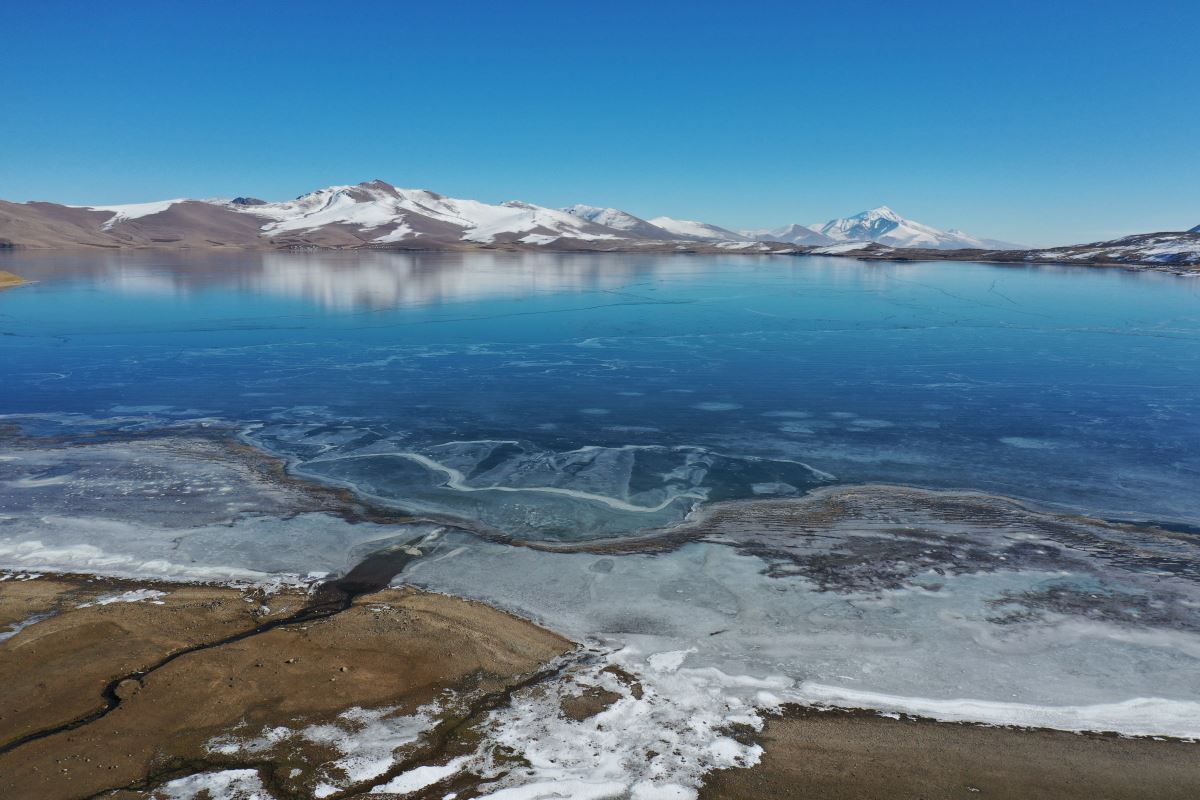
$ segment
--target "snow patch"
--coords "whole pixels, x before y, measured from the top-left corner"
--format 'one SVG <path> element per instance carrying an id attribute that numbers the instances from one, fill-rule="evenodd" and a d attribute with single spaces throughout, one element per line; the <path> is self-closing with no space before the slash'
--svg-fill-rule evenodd
<path id="1" fill-rule="evenodd" d="M 191 800 L 202 798 L 225 800 L 271 800 L 271 796 L 265 790 L 257 771 L 253 769 L 232 769 L 196 774 L 173 780 L 160 787 L 156 793 L 164 795 L 169 800 Z"/>
<path id="2" fill-rule="evenodd" d="M 150 589 L 138 589 L 116 594 L 103 595 L 92 601 L 78 605 L 79 608 L 108 605 L 118 603 L 130 603 L 148 601 L 161 606 L 165 603 L 157 598 L 166 597 L 166 592 Z"/>
<path id="3" fill-rule="evenodd" d="M 188 202 L 188 198 L 178 198 L 170 200 L 156 201 L 143 203 L 99 206 L 67 206 L 74 208 L 83 208 L 98 211 L 110 212 L 114 215 L 101 226 L 102 230 L 108 231 L 119 222 L 135 219 L 160 213 L 165 211 L 175 204 Z"/>

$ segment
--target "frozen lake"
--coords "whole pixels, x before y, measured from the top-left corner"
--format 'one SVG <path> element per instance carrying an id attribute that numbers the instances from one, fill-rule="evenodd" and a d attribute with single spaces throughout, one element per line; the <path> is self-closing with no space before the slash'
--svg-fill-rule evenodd
<path id="1" fill-rule="evenodd" d="M 3 255 L 0 266 L 40 282 L 0 296 L 1 413 L 174 420 L 209 416 L 253 428 L 253 441 L 292 458 L 303 473 L 343 481 L 401 505 L 475 516 L 513 535 L 572 540 L 673 522 L 696 501 L 791 495 L 820 484 L 884 481 L 936 488 L 975 488 L 1112 518 L 1200 524 L 1200 283 L 1170 276 L 1075 268 L 1014 268 L 962 263 L 864 264 L 843 259 L 535 254 L 183 254 Z"/>
<path id="2" fill-rule="evenodd" d="M 638 675 L 649 693 L 625 698 L 622 742 L 532 703 L 511 720 L 524 742 L 590 743 L 634 760 L 600 766 L 527 750 L 539 781 L 604 779 L 627 787 L 650 778 L 631 765 L 669 729 L 679 761 L 650 766 L 687 788 L 710 766 L 754 758 L 720 731 L 782 701 L 823 702 L 956 719 L 1200 736 L 1200 282 L 1147 272 L 953 263 L 866 263 L 830 258 L 508 254 L 15 254 L 0 256 L 0 267 L 38 282 L 0 295 L 0 509 L 0 568 L 263 581 L 342 571 L 374 549 L 404 545 L 419 554 L 399 580 L 487 601 L 549 625 L 593 647 L 574 680 L 606 686 L 606 663 Z M 288 461 L 290 475 L 426 521 L 396 524 L 364 517 L 246 465 L 224 442 L 233 438 Z"/>

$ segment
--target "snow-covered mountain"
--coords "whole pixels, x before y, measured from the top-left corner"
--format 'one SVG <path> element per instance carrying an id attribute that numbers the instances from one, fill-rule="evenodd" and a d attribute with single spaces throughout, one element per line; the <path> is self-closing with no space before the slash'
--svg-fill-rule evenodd
<path id="1" fill-rule="evenodd" d="M 1141 234 L 1107 242 L 1032 250 L 951 230 L 945 231 L 907 220 L 885 206 L 813 227 L 795 224 L 779 228 L 736 232 L 713 224 L 663 216 L 646 220 L 619 209 L 576 205 L 561 210 L 513 200 L 499 204 L 449 197 L 425 189 L 403 189 L 379 180 L 320 189 L 288 201 L 271 202 L 245 197 L 230 199 L 174 199 L 134 204 L 73 206 L 44 202 L 13 203 L 0 200 L 0 248 L 129 247 L 284 250 L 299 249 L 473 250 L 484 249 L 575 251 L 726 253 L 732 252 L 831 255 L 870 259 L 963 258 L 958 249 L 989 250 L 988 261 L 1123 264 L 1192 271 L 1200 267 L 1200 225 L 1188 232 Z"/>
<path id="2" fill-rule="evenodd" d="M 1190 233 L 1200 233 L 1200 225 L 1197 225 L 1197 226 L 1193 228 L 1188 231 Z"/>
<path id="3" fill-rule="evenodd" d="M 481 243 L 514 242 L 541 244 L 563 237 L 586 241 L 621 238 L 617 232 L 568 213 L 517 201 L 493 205 L 473 200 L 450 198 L 427 190 L 398 188 L 377 180 L 352 186 L 334 186 L 309 193 L 287 202 L 273 203 L 228 201 L 222 205 L 236 212 L 266 219 L 261 229 L 269 236 L 341 226 L 369 235 L 367 240 L 380 245 L 421 238 Z"/>
<path id="4" fill-rule="evenodd" d="M 676 235 L 667 230 L 619 209 L 592 206 L 583 204 L 577 204 L 561 210 L 569 214 L 599 225 L 615 229 L 640 238 L 662 239 L 666 240 L 673 239 Z"/>
<path id="5" fill-rule="evenodd" d="M 184 198 L 123 205 L 63 206 L 48 203 L 4 204 L 0 217 L 30 246 L 53 246 L 57 242 L 110 246 L 175 245 L 179 246 L 451 248 L 489 246 L 613 249 L 656 243 L 679 250 L 762 242 L 775 251 L 786 246 L 823 247 L 846 242 L 873 242 L 897 248 L 978 249 L 1003 248 L 1004 243 L 973 237 L 956 230 L 943 231 L 902 218 L 885 206 L 818 226 L 793 224 L 773 229 L 735 231 L 709 223 L 663 216 L 646 220 L 619 209 L 582 205 L 556 209 L 513 200 L 498 204 L 448 197 L 425 189 L 405 189 L 377 180 L 364 183 L 326 187 L 280 203 L 242 197 L 229 200 L 192 200 Z"/>
<path id="6" fill-rule="evenodd" d="M 1183 275 L 1200 276 L 1200 231 L 1136 234 L 1113 240 L 1040 249 L 989 250 L 984 257 L 988 262 L 1035 264 L 1073 264 L 1085 266 L 1124 266 L 1136 269 L 1151 269 Z M 977 260 L 978 256 L 968 254 L 965 259 L 960 251 L 928 248 L 918 254 L 909 248 L 897 248 L 871 241 L 845 241 L 833 245 L 808 249 L 805 254 L 851 257 L 856 259 L 869 260 Z"/>
<path id="7" fill-rule="evenodd" d="M 808 226 L 795 223 L 779 228 L 771 229 L 743 230 L 739 232 L 742 236 L 759 241 L 787 242 L 792 244 L 817 246 L 831 244 L 835 240 Z"/>
<path id="8" fill-rule="evenodd" d="M 849 217 L 833 219 L 822 225 L 814 227 L 823 235 L 836 242 L 855 241 L 870 241 L 897 248 L 955 249 L 1011 249 L 1018 246 L 975 237 L 955 229 L 945 231 L 904 218 L 885 205 Z"/>
<path id="9" fill-rule="evenodd" d="M 751 241 L 750 237 L 743 236 L 733 231 L 714 225 L 697 221 L 675 219 L 667 216 L 653 218 L 649 222 L 653 225 L 669 232 L 678 238 L 713 241 Z"/>
<path id="10" fill-rule="evenodd" d="M 718 252 L 731 246 L 763 252 L 787 250 L 786 244 L 754 242 L 717 226 L 663 219 L 670 227 L 653 224 L 621 210 L 580 205 L 560 210 L 517 201 L 494 204 L 445 196 L 425 189 L 403 189 L 378 180 L 358 184 L 331 186 L 280 203 L 239 196 L 233 199 L 177 199 L 121 205 L 69 206 L 44 202 L 14 203 L 0 202 L 0 247 L 61 247 L 66 246 L 294 249 L 301 248 L 470 249 L 484 247 L 586 250 L 652 249 L 695 252 Z"/>

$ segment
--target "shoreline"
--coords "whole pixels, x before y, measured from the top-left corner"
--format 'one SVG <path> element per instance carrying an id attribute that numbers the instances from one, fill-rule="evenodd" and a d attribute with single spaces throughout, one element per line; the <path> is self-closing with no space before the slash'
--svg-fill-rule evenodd
<path id="1" fill-rule="evenodd" d="M 1051 798 L 1058 800 L 1142 800 L 1189 800 L 1200 788 L 1200 745 L 1193 740 L 1124 737 L 1101 733 L 1072 733 L 1049 729 L 1004 727 L 944 722 L 906 715 L 884 716 L 863 711 L 789 706 L 768 718 L 763 732 L 756 737 L 765 750 L 759 763 L 748 769 L 713 772 L 699 793 L 700 800 L 746 800 L 819 797 L 823 800 L 868 800 L 917 797 L 933 800 L 978 796 L 1008 800 Z"/>
<path id="2" fill-rule="evenodd" d="M 406 525 L 429 522 L 429 516 L 414 517 L 397 509 L 378 505 L 347 487 L 331 485 L 288 469 L 287 460 L 240 438 L 236 426 L 216 427 L 197 435 L 177 429 L 163 431 L 133 431 L 131 434 L 114 429 L 99 429 L 81 436 L 15 437 L 9 439 L 34 448 L 51 443 L 68 448 L 86 448 L 90 444 L 123 447 L 136 444 L 143 458 L 151 454 L 166 454 L 184 459 L 180 462 L 184 467 L 201 459 L 205 463 L 238 465 L 254 484 L 241 487 L 252 494 L 288 489 L 276 497 L 278 507 L 268 513 L 279 513 L 285 524 L 299 524 L 295 515 L 316 509 L 353 527 L 380 525 L 390 529 L 387 547 L 376 547 L 365 559 L 361 556 L 333 577 L 312 577 L 300 586 L 280 585 L 278 582 L 180 581 L 179 579 L 125 578 L 116 580 L 95 577 L 95 573 L 86 573 L 86 577 L 44 569 L 45 574 L 31 580 L 0 580 L 0 612 L 4 610 L 3 598 L 15 591 L 35 589 L 37 586 L 76 582 L 77 599 L 92 603 L 98 594 L 137 594 L 130 603 L 121 600 L 102 606 L 81 607 L 78 604 L 45 618 L 34 618 L 47 610 L 43 607 L 26 609 L 30 612 L 9 620 L 3 613 L 0 613 L 0 624 L 11 627 L 14 624 L 28 623 L 13 631 L 8 641 L 0 641 L 0 655 L 39 639 L 74 614 L 79 618 L 133 614 L 142 620 L 138 624 L 160 631 L 147 638 L 147 642 L 161 641 L 163 625 L 152 622 L 160 612 L 187 613 L 186 611 L 156 606 L 156 602 L 170 602 L 170 595 L 184 594 L 195 599 L 196 604 L 210 603 L 220 598 L 228 613 L 240 621 L 241 629 L 225 628 L 233 633 L 211 637 L 215 643 L 193 648 L 193 643 L 174 645 L 172 652 L 186 650 L 165 660 L 161 656 L 136 664 L 133 668 L 108 673 L 107 682 L 97 681 L 102 689 L 95 695 L 107 698 L 105 706 L 88 712 L 101 714 L 72 728 L 52 731 L 19 744 L 10 753 L 33 752 L 39 743 L 64 736 L 76 737 L 93 725 L 115 724 L 114 720 L 122 719 L 125 692 L 140 692 L 137 686 L 154 685 L 158 675 L 173 675 L 173 670 L 186 664 L 204 662 L 215 654 L 249 646 L 245 642 L 262 638 L 263 643 L 288 631 L 303 632 L 318 629 L 336 630 L 343 623 L 337 622 L 345 612 L 368 606 L 393 605 L 397 595 L 431 598 L 427 601 L 440 607 L 463 608 L 462 603 L 474 610 L 462 612 L 472 619 L 492 618 L 510 620 L 503 624 L 515 626 L 516 631 L 541 631 L 562 644 L 563 649 L 574 645 L 554 631 L 554 618 L 532 622 L 536 617 L 504 601 L 498 593 L 489 601 L 485 591 L 473 599 L 463 599 L 469 592 L 458 593 L 434 587 L 433 590 L 413 587 L 385 588 L 397 572 L 404 570 L 410 560 L 421 563 L 423 555 L 434 561 L 455 544 L 448 545 L 440 551 L 437 536 L 413 532 L 418 529 Z M 961 528 L 955 528 L 955 536 L 962 538 L 967 532 L 960 527 L 963 525 L 1006 526 L 1019 523 L 1047 533 L 1064 532 L 1079 535 L 1073 526 L 1109 533 L 1115 542 L 1111 555 L 1120 559 L 1140 557 L 1136 551 L 1145 544 L 1135 540 L 1137 536 L 1170 538 L 1172 531 L 1141 528 L 1123 523 L 1109 523 L 1083 516 L 1072 516 L 1030 507 L 1027 502 L 974 490 L 936 491 L 892 484 L 824 485 L 807 492 L 803 497 L 729 501 L 701 505 L 690 516 L 666 531 L 652 532 L 639 542 L 600 540 L 572 546 L 573 551 L 601 556 L 615 553 L 638 553 L 653 558 L 653 554 L 665 554 L 688 543 L 715 543 L 759 557 L 769 569 L 779 569 L 781 574 L 807 577 L 819 585 L 832 581 L 830 588 L 822 585 L 820 591 L 833 591 L 835 598 L 844 578 L 819 559 L 815 563 L 810 555 L 793 549 L 793 544 L 780 534 L 799 531 L 830 540 L 838 525 L 850 524 L 851 528 L 866 527 L 867 540 L 871 538 L 871 527 L 892 535 L 895 531 L 915 532 L 914 526 L 929 524 L 930 532 L 940 531 L 939 525 L 948 520 Z M 664 686 L 662 680 L 677 681 L 685 685 L 709 668 L 680 668 L 688 652 L 683 650 L 661 653 L 651 650 L 649 665 L 634 658 L 625 662 L 615 651 L 591 657 L 609 660 L 606 667 L 585 676 L 570 672 L 566 678 L 552 665 L 553 656 L 528 665 L 527 672 L 542 676 L 534 684 L 525 684 L 531 691 L 558 693 L 563 708 L 562 716 L 573 720 L 572 713 L 583 720 L 583 726 L 600 714 L 616 713 L 623 705 L 643 701 L 640 695 L 634 698 L 632 686 Z M 897 716 L 918 721 L 933 730 L 950 732 L 930 735 L 948 748 L 954 740 L 973 735 L 957 733 L 969 727 L 1004 730 L 1009 743 L 999 746 L 1002 750 L 1021 751 L 1021 742 L 1031 741 L 1051 728 L 1037 726 L 1001 726 L 999 729 L 985 723 L 939 720 L 902 713 L 898 714 L 886 708 L 873 708 L 851 702 L 838 702 L 835 709 L 865 716 L 874 721 L 865 729 L 846 734 L 853 747 L 880 735 L 876 731 L 885 729 Z M 755 776 L 744 780 L 772 780 L 772 748 L 790 754 L 785 760 L 795 761 L 802 757 L 805 748 L 794 737 L 780 745 L 772 732 L 778 726 L 771 711 L 776 702 L 761 699 L 748 702 L 743 698 L 745 719 L 766 719 L 761 743 L 766 748 L 764 772 L 756 767 L 747 768 L 752 760 L 745 756 L 759 746 L 758 734 L 741 731 L 736 725 L 728 730 L 714 724 L 712 731 L 717 738 L 703 747 L 733 747 L 735 743 L 744 750 L 732 774 Z M 680 706 L 686 712 L 693 696 L 705 697 L 716 688 L 717 691 L 741 692 L 740 687 L 761 687 L 760 691 L 775 692 L 783 703 L 785 717 L 801 708 L 816 713 L 816 709 L 833 705 L 817 701 L 796 705 L 796 699 L 805 697 L 805 685 L 793 684 L 789 689 L 771 678 L 757 678 L 750 675 L 726 674 L 678 694 L 665 694 L 661 702 L 685 704 Z M 904 586 L 911 577 L 895 572 L 888 564 L 911 562 L 917 569 L 937 568 L 939 562 L 923 563 L 920 554 L 928 550 L 927 541 L 917 536 L 910 541 L 901 537 L 902 551 L 882 551 L 879 574 L 851 573 L 852 588 L 890 592 L 894 586 Z M 1003 557 L 1003 551 L 992 542 L 994 553 L 974 553 L 964 560 L 961 554 L 943 564 L 954 573 L 959 570 L 983 573 L 1010 568 L 1037 569 L 1037 555 L 1021 550 L 1032 561 L 1009 562 L 1009 566 L 999 567 L 992 556 Z M 192 754 L 189 763 L 203 765 L 211 772 L 215 764 L 226 771 L 247 769 L 243 756 L 213 760 L 210 756 L 195 757 L 197 746 L 213 741 L 219 726 L 226 723 L 205 723 L 204 735 L 178 733 L 188 741 L 180 746 Z M 366 628 L 358 634 L 358 642 L 377 657 L 381 647 L 391 653 L 386 670 L 405 662 L 414 655 L 403 637 L 393 642 L 380 641 L 377 614 Z M 472 632 L 453 647 L 450 653 L 431 663 L 430 669 L 440 673 L 457 669 L 458 654 L 464 648 L 497 647 L 487 643 L 492 632 L 485 626 L 472 628 Z M 355 587 L 347 605 L 327 614 L 310 618 L 295 616 L 321 601 L 322 587 L 352 583 Z M 189 780 L 197 774 L 177 765 L 182 756 L 165 757 L 165 762 L 158 755 L 140 763 L 149 765 L 137 781 L 147 781 L 151 775 L 161 781 Z M 279 776 L 279 770 L 296 768 L 291 766 L 297 757 L 293 751 L 269 758 L 258 753 L 255 780 L 264 781 L 269 790 L 274 779 L 281 788 L 287 783 Z M 398 781 L 405 769 L 449 770 L 452 760 L 403 755 L 388 757 Z M 323 672 L 313 687 L 327 688 L 326 683 L 341 683 L 343 667 L 352 672 L 357 668 L 343 650 L 326 648 L 326 656 L 341 658 L 336 674 Z M 308 722 L 309 726 L 335 724 L 339 716 L 357 706 L 321 706 L 319 721 L 315 717 Z M 1182 737 L 1165 737 L 1154 733 L 1117 735 L 1120 741 L 1154 742 L 1157 749 L 1157 740 L 1190 745 L 1193 743 Z M 443 779 L 452 782 L 464 798 L 482 781 L 466 776 L 462 769 Z M 42 692 L 75 691 L 78 687 L 72 677 L 43 682 Z M 226 692 L 240 686 L 237 673 L 222 676 L 205 691 Z M 279 704 L 300 702 L 305 692 L 293 685 L 279 689 Z M 82 659 L 91 664 L 92 660 L 73 643 L 58 655 L 67 663 Z M 556 550 L 544 543 L 522 542 L 514 537 L 505 538 L 504 544 L 521 546 L 524 550 Z M 1163 730 L 1192 730 L 1179 727 L 1179 710 L 1169 709 L 1170 713 L 1163 716 Z M 238 729 L 237 746 L 243 750 L 250 746 L 255 729 Z M 874 551 L 850 550 L 853 562 L 875 563 Z M 207 619 L 208 611 L 199 619 L 192 619 L 184 630 L 199 630 L 216 622 Z M 260 696 L 254 693 L 245 696 L 246 709 L 254 713 L 261 706 Z M 578 703 L 566 702 L 577 695 L 563 695 L 564 686 L 585 687 Z M 553 730 L 552 735 L 567 741 L 581 733 L 578 729 Z M 610 683 L 615 672 L 604 678 L 606 669 L 624 669 L 621 685 Z M 669 674 L 655 674 L 660 656 L 672 664 Z M 714 777 L 714 786 L 733 786 L 741 778 Z M 455 529 L 480 540 L 490 541 L 463 523 Z M 742 797 L 733 788 L 711 797 Z M 328 750 L 317 756 L 327 760 L 319 763 L 332 763 L 337 759 Z M 286 720 L 276 723 L 263 716 L 264 730 L 271 725 L 293 724 Z M 317 779 L 310 770 L 303 779 L 312 787 Z M 355 600 L 357 593 L 372 592 L 371 599 Z M 1145 763 L 1156 764 L 1157 755 L 1144 756 Z M 1055 731 L 1055 736 L 1093 736 Z M 6 742 L 11 744 L 11 737 L 0 737 L 0 751 Z M 1123 537 L 1131 537 L 1128 548 L 1121 548 Z M 411 704 L 405 707 L 409 717 L 417 711 Z M 60 672 L 63 676 L 76 674 L 77 668 Z M 285 796 L 297 796 L 293 790 L 277 792 Z M 465 743 L 459 755 L 465 758 L 469 749 Z M 30 563 L 19 567 L 27 572 L 35 568 Z M 727 761 L 711 764 L 713 767 L 730 766 Z M 82 756 L 102 764 L 97 755 Z M 13 718 L 11 713 L 0 714 L 0 720 Z M 203 707 L 208 699 L 190 701 Z M 147 592 L 166 592 L 167 599 Z M 1144 557 L 1155 558 L 1153 547 Z M 915 701 L 921 698 L 898 698 L 900 701 Z M 1162 756 L 1173 764 L 1174 755 Z M 722 724 L 728 723 L 730 718 L 721 716 Z M 392 599 L 379 600 L 380 593 Z M 162 704 L 170 710 L 173 701 Z M 289 742 L 300 734 L 289 734 Z M 822 711 L 822 714 L 839 713 L 839 711 Z M 60 758 L 51 752 L 46 758 Z M 275 775 L 269 781 L 261 775 Z M 560 657 L 567 649 L 555 651 Z M 1092 540 L 1083 542 L 1089 548 Z M 1074 707 L 1065 707 L 1069 714 Z M 1160 748 L 1164 753 L 1172 748 Z M 671 647 L 680 646 L 678 640 Z M 403 770 L 398 764 L 407 764 Z M 698 693 L 695 688 L 704 686 Z M 1179 701 L 1162 701 L 1165 704 Z"/>
<path id="3" fill-rule="evenodd" d="M 570 255 L 636 255 L 727 256 L 731 255 L 764 257 L 777 256 L 835 258 L 872 262 L 909 263 L 934 263 L 948 261 L 1013 267 L 1050 266 L 1099 269 L 1120 269 L 1133 272 L 1154 272 L 1186 277 L 1200 277 L 1200 263 L 1182 264 L 1142 261 L 1084 260 L 1054 259 L 1025 255 L 1026 251 L 1011 251 L 1022 255 L 1009 258 L 995 258 L 956 251 L 943 251 L 930 249 L 904 250 L 888 253 L 863 249 L 844 252 L 811 252 L 817 248 L 779 243 L 762 242 L 763 248 L 743 247 L 737 248 L 690 244 L 684 247 L 660 245 L 623 248 L 596 248 L 584 246 L 558 249 L 542 246 L 496 245 L 492 246 L 438 247 L 359 246 L 351 247 L 289 246 L 281 247 L 255 246 L 172 247 L 167 245 L 114 246 L 81 244 L 67 247 L 42 247 L 15 245 L 0 248 L 0 253 L 74 254 L 94 252 L 289 253 L 336 253 L 453 254 L 492 253 Z M 32 282 L 23 280 L 7 288 Z"/>
<path id="4" fill-rule="evenodd" d="M 0 601 L 19 602 L 23 594 L 36 594 L 39 587 L 70 587 L 63 592 L 67 599 L 85 601 L 73 606 L 46 606 L 53 611 L 46 617 L 41 607 L 22 619 L 12 616 L 13 609 L 0 602 L 0 626 L 17 627 L 12 631 L 0 630 L 0 646 L 35 625 L 72 610 L 114 603 L 153 603 L 158 594 L 192 590 L 199 592 L 237 592 L 248 603 L 259 603 L 250 611 L 252 618 L 264 620 L 246 630 L 251 636 L 266 633 L 279 624 L 298 625 L 307 622 L 307 618 L 282 620 L 268 612 L 260 616 L 259 611 L 282 598 L 286 609 L 293 609 L 298 601 L 301 610 L 319 607 L 323 601 L 313 599 L 321 589 L 356 579 L 350 575 L 315 581 L 307 585 L 272 584 L 264 585 L 234 581 L 147 579 L 63 571 L 21 572 L 0 566 Z M 816 699 L 804 702 L 786 701 L 776 709 L 762 712 L 769 720 L 801 712 L 860 715 L 866 717 L 1019 732 L 1044 732 L 1126 740 L 1162 741 L 1200 744 L 1200 736 L 1180 736 L 1157 733 L 1136 734 L 1098 728 L 1078 729 L 1059 728 L 1042 725 L 984 721 L 972 719 L 949 719 L 901 710 L 895 711 L 872 706 L 828 702 Z M 371 580 L 358 588 L 345 600 L 348 609 L 361 597 L 387 592 L 410 592 L 424 596 L 461 602 L 487 609 L 561 638 L 562 634 L 546 629 L 545 624 L 480 600 L 413 586 Z M 15 588 L 32 588 L 33 592 L 10 592 Z M 4 594 L 15 594 L 18 599 L 4 598 Z M 0 741 L 0 755 L 6 749 Z M 22 626 L 31 617 L 37 618 Z"/>
<path id="5" fill-rule="evenodd" d="M 316 593 L 290 590 L 247 596 L 243 587 L 46 575 L 0 582 L 0 622 L 12 618 L 13 603 L 51 613 L 0 642 L 0 673 L 11 687 L 35 681 L 38 690 L 13 692 L 0 715 L 0 773 L 8 790 L 53 800 L 108 793 L 133 799 L 200 780 L 211 791 L 232 775 L 262 788 L 266 797 L 361 796 L 373 788 L 413 787 L 419 797 L 440 797 L 452 790 L 469 799 L 503 784 L 503 774 L 479 774 L 478 744 L 492 709 L 504 709 L 514 695 L 562 678 L 555 661 L 580 647 L 532 623 L 480 602 L 405 587 L 368 590 L 325 618 L 298 619 Z M 759 757 L 705 773 L 698 787 L 700 800 L 817 796 L 828 798 L 956 797 L 977 791 L 1003 798 L 1050 796 L 1067 800 L 1104 796 L 1115 800 L 1138 797 L 1189 798 L 1200 785 L 1200 743 L 1193 739 L 952 721 L 864 708 L 790 703 L 762 712 L 762 730 L 733 726 L 727 733 Z M 586 684 L 582 694 L 559 695 L 562 716 L 583 724 L 615 707 L 623 695 Z M 354 717 L 420 729 L 375 747 L 361 735 L 385 736 L 370 723 L 359 735 L 343 721 Z M 72 723 L 62 715 L 95 709 L 93 698 L 108 693 L 116 702 L 106 710 L 93 710 Z M 354 771 L 352 756 L 362 748 L 378 766 Z M 413 625 L 439 630 L 421 646 L 414 639 Z M 417 662 L 436 683 L 413 682 L 408 676 Z M 635 687 L 640 676 L 609 666 L 619 681 Z M 140 658 L 158 657 L 160 665 L 123 673 Z M 42 733 L 33 736 L 12 726 L 39 722 Z M 310 738 L 319 730 L 337 730 L 341 739 Z M 257 730 L 278 732 L 255 740 Z"/>

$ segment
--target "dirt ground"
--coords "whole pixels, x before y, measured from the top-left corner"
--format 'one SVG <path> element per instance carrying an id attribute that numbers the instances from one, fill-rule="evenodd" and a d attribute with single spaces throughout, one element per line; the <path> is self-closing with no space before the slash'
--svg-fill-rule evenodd
<path id="1" fill-rule="evenodd" d="M 237 760 L 216 759 L 206 746 L 213 737 L 234 729 L 252 733 L 267 726 L 321 723 L 350 708 L 390 707 L 404 714 L 450 690 L 471 697 L 499 692 L 573 645 L 534 625 L 477 603 L 404 589 L 390 589 L 358 597 L 348 609 L 328 617 L 272 627 L 302 608 L 309 598 L 299 591 L 263 597 L 234 588 L 201 586 L 156 586 L 165 595 L 129 602 L 87 605 L 137 588 L 132 585 L 79 578 L 0 581 L 0 633 L 16 622 L 47 614 L 0 644 L 0 796 L 14 799 L 82 798 L 125 787 L 144 792 L 177 775 L 237 766 Z M 294 762 L 276 765 L 283 794 L 303 793 L 315 764 L 328 762 L 328 752 L 299 752 Z M 188 648 L 200 648 L 167 661 L 172 654 Z"/>
<path id="2" fill-rule="evenodd" d="M 1024 730 L 944 723 L 917 719 L 889 719 L 871 713 L 789 709 L 783 716 L 771 719 L 758 740 L 766 750 L 759 765 L 749 769 L 726 770 L 711 775 L 701 795 L 702 800 L 763 800 L 767 798 L 802 798 L 806 800 L 940 800 L 954 798 L 996 798 L 1002 800 L 1193 800 L 1200 797 L 1200 744 L 1037 730 Z"/>

